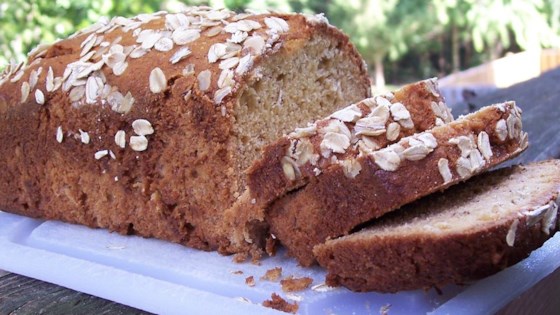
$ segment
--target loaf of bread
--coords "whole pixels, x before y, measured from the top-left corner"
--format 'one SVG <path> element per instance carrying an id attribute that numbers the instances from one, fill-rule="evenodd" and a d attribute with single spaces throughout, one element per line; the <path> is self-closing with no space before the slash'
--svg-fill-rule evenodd
<path id="1" fill-rule="evenodd" d="M 450 111 L 444 103 L 438 88 L 436 79 L 430 79 L 407 85 L 391 93 L 376 96 L 350 105 L 321 119 L 282 137 L 265 148 L 262 157 L 247 170 L 249 188 L 241 198 L 245 202 L 239 202 L 226 212 L 226 222 L 238 233 L 235 244 L 242 246 L 260 241 L 263 248 L 262 242 L 268 234 L 266 222 L 266 210 L 270 202 L 297 188 L 307 184 L 312 178 L 329 171 L 334 166 L 342 167 L 346 176 L 353 177 L 358 171 L 359 164 L 353 164 L 351 157 L 361 152 L 367 152 L 385 147 L 405 137 L 451 121 L 453 118 Z M 241 226 L 245 226 L 244 230 L 237 229 Z"/>
<path id="2" fill-rule="evenodd" d="M 26 65 L 9 65 L 0 78 L 0 209 L 37 218 L 58 220 L 167 240 L 206 250 L 235 251 L 230 245 L 231 229 L 224 227 L 223 218 L 225 210 L 233 206 L 246 189 L 245 169 L 259 156 L 263 145 L 282 135 L 283 131 L 303 125 L 343 106 L 370 96 L 370 84 L 365 65 L 347 37 L 330 25 L 322 17 L 297 14 L 236 14 L 227 10 L 214 10 L 204 7 L 192 7 L 183 12 L 172 14 L 161 12 L 129 18 L 104 19 L 64 40 L 48 45 L 42 45 L 30 53 Z"/>
<path id="3" fill-rule="evenodd" d="M 359 232 L 318 245 L 314 251 L 320 264 L 328 269 L 327 283 L 331 285 L 343 285 L 355 291 L 374 291 L 391 292 L 443 286 L 450 283 L 460 284 L 492 274 L 518 262 L 529 255 L 531 251 L 539 247 L 560 228 L 557 221 L 560 187 L 560 160 L 550 160 L 522 166 L 516 166 L 487 173 L 474 178 L 465 184 L 453 187 L 443 193 L 432 195 L 404 207 L 388 215 Z"/>
<path id="4" fill-rule="evenodd" d="M 304 187 L 273 202 L 267 214 L 270 230 L 302 265 L 309 266 L 315 262 L 313 247 L 329 239 L 349 234 L 368 221 L 379 217 L 417 199 L 465 180 L 521 153 L 528 145 L 527 134 L 521 130 L 521 112 L 512 101 L 487 107 L 449 123 L 402 139 L 386 148 L 371 152 L 363 151 L 349 158 L 347 164 L 355 165 L 353 176 L 348 176 L 343 163 L 332 165 L 329 171 L 315 177 Z"/>

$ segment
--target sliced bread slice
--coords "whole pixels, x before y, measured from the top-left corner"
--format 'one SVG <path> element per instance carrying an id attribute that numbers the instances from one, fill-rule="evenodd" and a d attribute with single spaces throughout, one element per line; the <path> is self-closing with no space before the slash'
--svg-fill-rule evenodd
<path id="1" fill-rule="evenodd" d="M 550 160 L 522 166 L 516 166 L 486 173 L 437 195 L 429 196 L 392 213 L 359 232 L 315 246 L 314 251 L 320 264 L 328 270 L 327 283 L 331 285 L 343 285 L 355 291 L 371 291 L 392 292 L 441 286 L 450 283 L 462 283 L 490 275 L 507 267 L 528 256 L 530 252 L 540 246 L 559 229 L 557 220 L 560 186 L 560 160 Z"/>
<path id="2" fill-rule="evenodd" d="M 314 122 L 305 128 L 299 128 L 266 147 L 262 157 L 249 168 L 247 176 L 249 188 L 225 214 L 225 230 L 235 232 L 221 248 L 222 252 L 248 252 L 239 247 L 253 247 L 249 251 L 255 256 L 263 246 L 267 233 L 265 210 L 271 201 L 305 184 L 320 173 L 327 172 L 334 165 L 341 165 L 346 176 L 352 177 L 359 173 L 358 164 L 351 163 L 358 152 L 375 150 L 396 142 L 402 138 L 451 121 L 453 118 L 438 89 L 436 79 L 429 79 L 407 85 L 393 92 L 369 98 L 348 106 L 323 119 Z"/>
<path id="3" fill-rule="evenodd" d="M 314 263 L 313 247 L 327 240 L 348 234 L 359 225 L 422 197 L 465 180 L 519 154 L 528 146 L 527 134 L 521 130 L 521 112 L 513 101 L 486 107 L 452 122 L 402 139 L 397 143 L 376 151 L 363 151 L 355 157 L 330 167 L 329 171 L 315 177 L 306 186 L 283 197 L 272 204 L 267 214 L 270 230 L 302 265 L 307 266 Z M 354 177 L 346 176 L 345 165 L 352 165 L 359 170 Z"/>

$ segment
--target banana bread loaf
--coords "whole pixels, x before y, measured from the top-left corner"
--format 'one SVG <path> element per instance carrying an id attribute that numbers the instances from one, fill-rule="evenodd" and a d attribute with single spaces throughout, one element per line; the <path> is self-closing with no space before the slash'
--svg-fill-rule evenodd
<path id="1" fill-rule="evenodd" d="M 321 119 L 282 137 L 265 148 L 262 157 L 248 169 L 248 189 L 236 204 L 226 212 L 226 223 L 230 225 L 230 229 L 238 233 L 230 246 L 241 246 L 261 241 L 260 248 L 265 247 L 262 243 L 266 238 L 268 229 L 265 221 L 266 209 L 270 202 L 294 189 L 305 185 L 311 178 L 328 171 L 334 165 L 341 165 L 346 176 L 353 177 L 359 172 L 359 164 L 353 164 L 350 158 L 360 151 L 371 151 L 384 147 L 405 137 L 451 121 L 453 118 L 438 90 L 436 79 L 429 79 L 404 86 L 394 92 L 369 98 L 348 106 Z"/>
<path id="2" fill-rule="evenodd" d="M 246 180 L 243 172 L 260 153 L 261 147 L 289 130 L 319 118 L 347 104 L 369 97 L 370 84 L 364 63 L 346 36 L 331 26 L 320 16 L 269 14 L 256 15 L 197 7 L 175 14 L 161 12 L 129 18 L 102 19 L 94 25 L 52 45 L 42 45 L 30 53 L 26 65 L 9 65 L 0 78 L 0 209 L 38 218 L 53 219 L 168 240 L 206 250 L 217 249 L 228 250 L 229 234 L 223 227 L 223 213 L 244 193 Z"/>
<path id="3" fill-rule="evenodd" d="M 347 234 L 369 220 L 375 219 L 412 201 L 465 180 L 502 162 L 519 154 L 526 148 L 528 143 L 527 134 L 521 130 L 521 112 L 512 101 L 479 109 L 478 112 L 460 118 L 450 123 L 404 138 L 397 143 L 376 151 L 361 152 L 350 159 L 350 163 L 357 165 L 359 170 L 354 177 L 345 175 L 344 167 L 339 164 L 333 165 L 329 171 L 315 177 L 305 186 L 275 201 L 271 206 L 267 214 L 270 230 L 302 265 L 307 266 L 315 262 L 313 247 L 331 238 L 339 237 Z"/>
<path id="4" fill-rule="evenodd" d="M 361 231 L 317 246 L 314 251 L 320 264 L 328 269 L 327 283 L 331 285 L 343 285 L 355 291 L 371 291 L 392 292 L 441 286 L 451 283 L 462 283 L 487 276 L 516 263 L 529 255 L 531 251 L 539 247 L 559 229 L 557 218 L 560 188 L 560 160 L 552 160 L 502 169 L 475 177 L 464 184 L 455 186 L 442 193 L 429 196 L 387 215 Z"/>

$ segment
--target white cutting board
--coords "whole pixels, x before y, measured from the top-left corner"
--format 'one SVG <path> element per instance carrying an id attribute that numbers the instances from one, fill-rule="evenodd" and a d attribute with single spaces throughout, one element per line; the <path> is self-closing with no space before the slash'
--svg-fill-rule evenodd
<path id="1" fill-rule="evenodd" d="M 282 277 L 312 277 L 314 286 L 323 283 L 325 272 L 320 268 L 301 268 L 281 251 L 276 257 L 262 259 L 260 266 L 249 262 L 240 264 L 232 262 L 231 257 L 222 256 L 214 252 L 203 252 L 159 240 L 120 235 L 106 231 L 52 221 L 40 221 L 11 214 L 0 211 L 0 269 L 32 277 L 151 312 L 161 314 L 282 314 L 260 305 L 275 292 L 289 301 L 299 303 L 299 314 L 379 314 L 380 308 L 389 306 L 390 314 L 426 313 L 441 314 L 483 314 L 494 313 L 514 298 L 560 267 L 560 233 L 522 262 L 494 276 L 463 287 L 451 286 L 443 288 L 443 294 L 438 295 L 434 290 L 403 292 L 397 294 L 353 293 L 341 287 L 324 292 L 312 289 L 290 294 L 283 293 L 279 282 L 272 282 L 260 279 L 268 269 L 282 267 Z M 257 284 L 251 288 L 244 282 L 248 276 L 253 276 Z"/>

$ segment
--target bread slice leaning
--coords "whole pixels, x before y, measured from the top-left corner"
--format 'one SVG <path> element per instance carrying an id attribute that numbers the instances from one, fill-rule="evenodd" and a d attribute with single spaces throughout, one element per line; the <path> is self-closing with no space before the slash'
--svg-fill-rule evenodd
<path id="1" fill-rule="evenodd" d="M 327 283 L 331 285 L 343 285 L 355 291 L 371 291 L 391 292 L 441 286 L 450 283 L 461 283 L 487 276 L 514 264 L 529 255 L 531 251 L 539 247 L 559 229 L 557 220 L 560 186 L 560 160 L 550 160 L 522 166 L 516 166 L 487 173 L 437 195 L 433 195 L 402 208 L 359 232 L 318 245 L 314 250 L 320 264 L 328 269 Z"/>
<path id="2" fill-rule="evenodd" d="M 360 170 L 355 177 L 347 177 L 342 166 L 332 167 L 328 172 L 316 177 L 304 187 L 285 196 L 272 204 L 267 214 L 267 218 L 271 231 L 302 265 L 307 266 L 314 263 L 313 247 L 330 239 L 348 234 L 362 223 L 381 216 L 417 199 L 465 180 L 519 154 L 527 147 L 527 134 L 521 130 L 521 112 L 512 101 L 483 108 L 475 113 L 465 116 L 450 123 L 402 139 L 397 143 L 376 151 L 362 152 L 348 163 L 357 165 Z"/>

